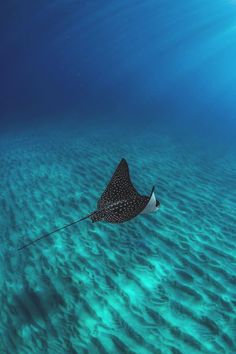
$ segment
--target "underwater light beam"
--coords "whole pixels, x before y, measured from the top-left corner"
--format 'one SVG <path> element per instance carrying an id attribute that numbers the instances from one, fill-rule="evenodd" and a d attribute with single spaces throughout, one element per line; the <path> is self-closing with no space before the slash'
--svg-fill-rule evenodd
<path id="1" fill-rule="evenodd" d="M 35 243 L 59 231 L 76 224 L 88 218 L 91 218 L 92 222 L 103 221 L 110 223 L 122 223 L 132 219 L 138 215 L 143 213 L 147 213 L 157 211 L 160 206 L 160 202 L 156 198 L 154 192 L 154 186 L 149 196 L 141 196 L 136 190 L 132 183 L 130 178 L 128 165 L 125 159 L 122 159 L 118 165 L 112 177 L 105 190 L 98 201 L 96 210 L 90 214 L 78 220 L 56 229 L 18 248 L 18 251 L 22 250 Z"/>

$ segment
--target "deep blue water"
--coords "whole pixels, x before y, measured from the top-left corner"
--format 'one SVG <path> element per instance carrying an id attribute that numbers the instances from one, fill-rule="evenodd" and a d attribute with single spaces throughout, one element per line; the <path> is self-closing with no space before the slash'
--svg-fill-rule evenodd
<path id="1" fill-rule="evenodd" d="M 235 25 L 236 21 L 236 7 L 234 1 L 147 1 L 68 1 L 42 1 L 38 3 L 9 1 L 1 5 L 1 52 L 0 83 L 1 115 L 5 120 L 14 119 L 28 120 L 55 117 L 83 112 L 93 115 L 117 113 L 125 118 L 138 120 L 147 119 L 151 116 L 157 121 L 167 117 L 174 121 L 198 121 L 199 126 L 207 120 L 213 125 L 235 125 L 235 87 L 236 71 L 235 67 L 236 49 Z"/>
<path id="2" fill-rule="evenodd" d="M 236 354 L 236 302 L 235 291 L 236 253 L 235 240 L 236 218 L 236 0 L 186 0 L 48 1 L 9 1 L 0 3 L 0 267 L 0 354 L 83 354 L 116 353 L 157 354 Z M 148 194 L 152 185 L 156 184 L 161 206 L 158 214 L 138 218 L 121 225 L 86 222 L 77 228 L 70 229 L 22 253 L 15 252 L 18 246 L 43 233 L 82 217 L 96 208 L 96 202 L 118 163 L 123 156 L 128 160 L 132 179 L 140 193 Z"/>

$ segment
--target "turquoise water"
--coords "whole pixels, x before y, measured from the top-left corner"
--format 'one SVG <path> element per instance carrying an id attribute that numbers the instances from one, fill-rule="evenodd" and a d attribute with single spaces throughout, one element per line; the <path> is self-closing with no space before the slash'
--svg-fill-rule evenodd
<path id="1" fill-rule="evenodd" d="M 200 353 L 206 354 L 236 353 L 236 281 L 235 210 L 236 194 L 235 190 L 236 164 L 234 149 L 224 146 L 179 138 L 166 132 L 159 133 L 152 129 L 136 130 L 134 134 L 115 132 L 113 127 L 85 128 L 66 133 L 30 130 L 14 133 L 2 134 L 0 142 L 1 171 L 0 220 L 1 229 L 0 288 L 1 319 L 0 324 L 0 353 L 8 354 L 53 353 L 95 353 L 179 354 Z M 48 231 L 82 217 L 96 208 L 96 203 L 122 156 L 127 159 L 134 184 L 141 193 L 148 194 L 152 185 L 156 185 L 158 198 L 161 202 L 159 213 L 140 216 L 124 224 L 91 223 L 90 219 L 58 233 L 20 252 L 15 251 L 18 246 Z"/>
<path id="2" fill-rule="evenodd" d="M 196 354 L 236 354 L 236 123 L 235 89 L 236 85 L 236 0 L 129 0 L 69 1 L 57 0 L 25 1 L 7 0 L 0 3 L 0 354 Z M 59 232 L 20 252 L 16 249 L 41 235 L 81 218 L 94 211 L 100 196 L 122 157 L 128 161 L 132 180 L 140 194 L 149 195 L 153 184 L 162 206 L 157 213 L 140 216 L 124 224 L 93 223 L 87 220 Z"/>

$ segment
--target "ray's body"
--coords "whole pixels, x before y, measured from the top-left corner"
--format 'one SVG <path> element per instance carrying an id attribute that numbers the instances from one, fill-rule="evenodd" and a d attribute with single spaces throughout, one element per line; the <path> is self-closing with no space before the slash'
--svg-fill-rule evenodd
<path id="1" fill-rule="evenodd" d="M 103 221 L 111 223 L 122 223 L 131 219 L 142 213 L 146 213 L 153 212 L 159 209 L 160 202 L 156 200 L 153 187 L 150 196 L 142 196 L 137 192 L 132 183 L 130 178 L 128 165 L 125 159 L 122 159 L 118 165 L 111 179 L 102 195 L 98 201 L 97 206 L 97 210 L 86 216 L 78 220 L 57 229 L 51 232 L 41 236 L 25 245 L 21 246 L 18 250 L 21 250 L 63 229 L 76 224 L 84 219 L 91 218 L 92 222 Z"/>

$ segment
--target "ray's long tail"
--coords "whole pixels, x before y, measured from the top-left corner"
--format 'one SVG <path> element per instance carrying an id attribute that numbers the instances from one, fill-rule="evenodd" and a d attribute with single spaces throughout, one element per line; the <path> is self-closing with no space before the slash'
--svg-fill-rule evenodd
<path id="1" fill-rule="evenodd" d="M 22 246 L 17 249 L 19 251 L 20 251 L 41 240 L 42 239 L 47 237 L 53 234 L 66 228 L 76 224 L 90 217 L 97 212 L 94 212 L 78 220 L 72 222 L 68 224 L 54 230 L 49 233 L 43 235 Z"/>

